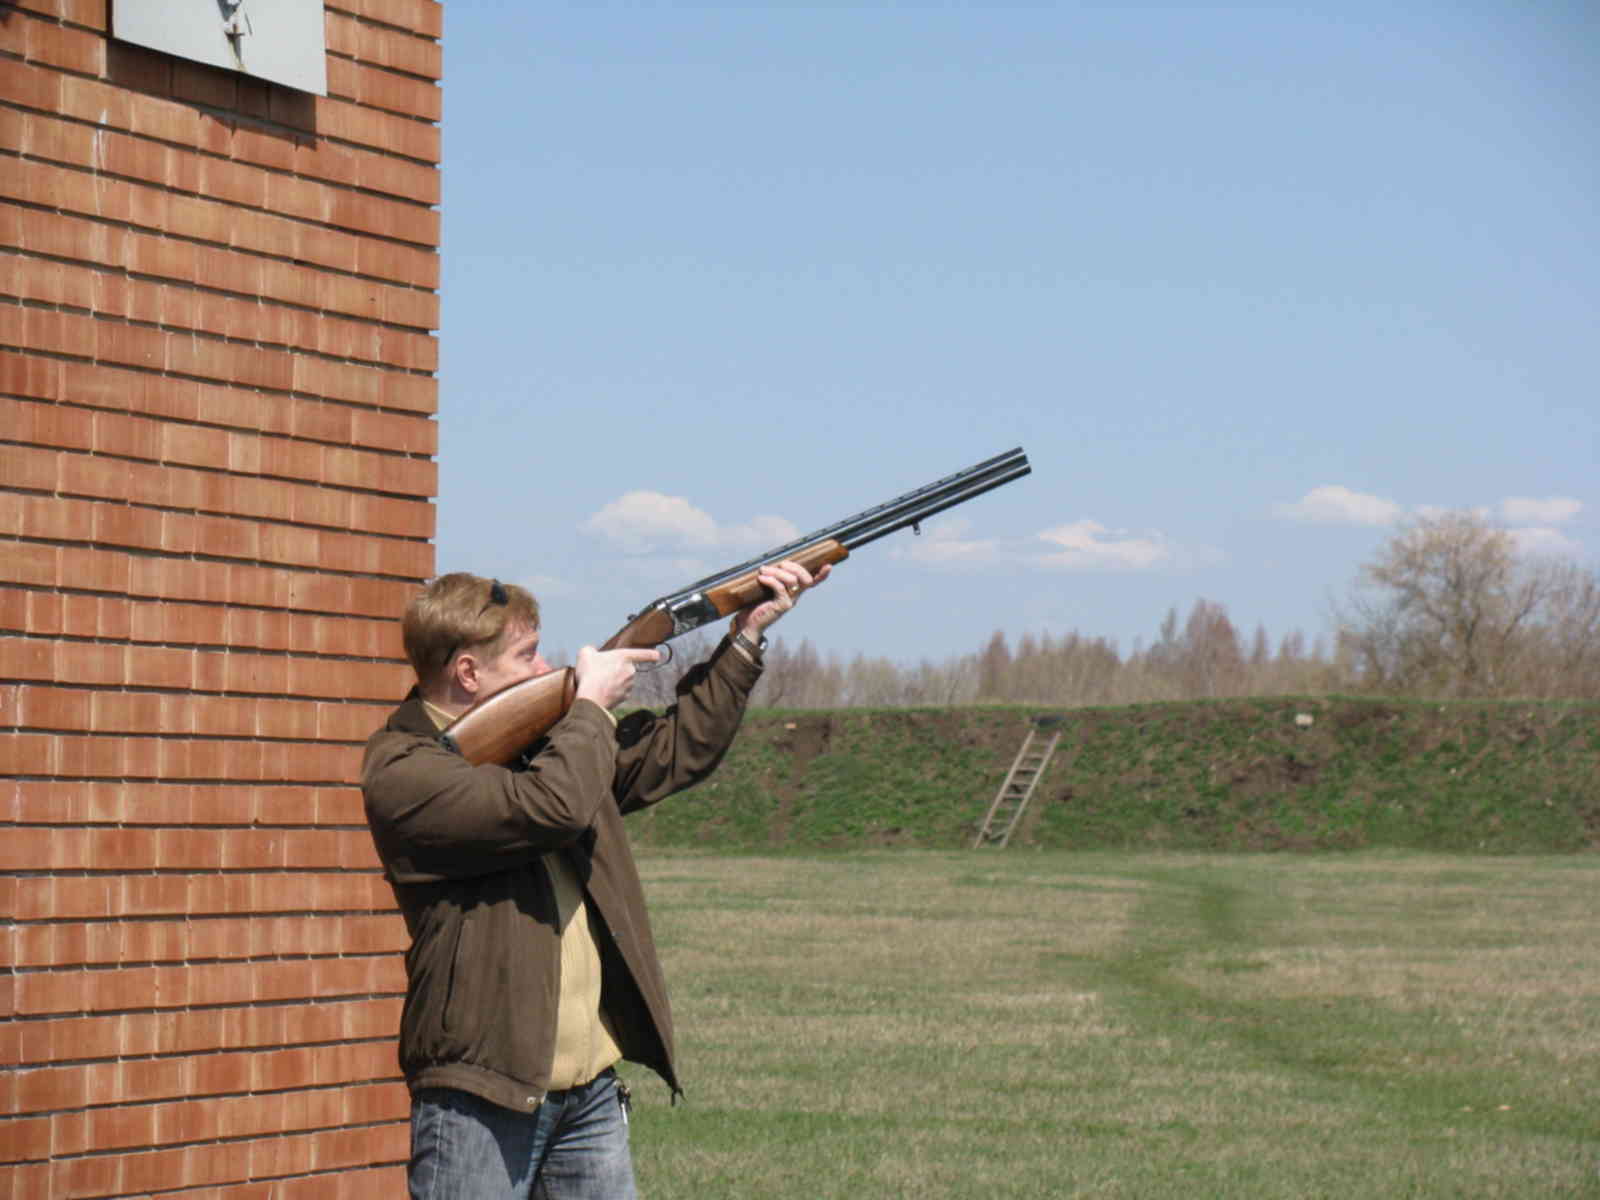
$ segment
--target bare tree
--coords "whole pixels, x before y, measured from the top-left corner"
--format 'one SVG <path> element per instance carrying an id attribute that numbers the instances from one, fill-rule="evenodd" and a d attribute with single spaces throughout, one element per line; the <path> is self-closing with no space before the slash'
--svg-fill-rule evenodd
<path id="1" fill-rule="evenodd" d="M 1004 699 L 1007 687 L 1007 679 L 1012 663 L 1012 655 L 1004 633 L 996 629 L 979 657 L 978 669 L 978 694 L 985 699 Z"/>
<path id="2" fill-rule="evenodd" d="M 1376 690 L 1437 696 L 1582 695 L 1600 661 L 1600 602 L 1593 573 L 1553 559 L 1519 555 L 1512 535 L 1473 512 L 1449 512 L 1415 520 L 1401 527 L 1363 569 L 1348 612 L 1341 615 L 1341 647 L 1352 654 L 1363 685 Z M 1562 661 L 1574 664 L 1574 670 L 1551 670 Z"/>
<path id="3" fill-rule="evenodd" d="M 1188 695 L 1207 697 L 1236 695 L 1243 689 L 1245 670 L 1244 658 L 1237 633 L 1222 605 L 1201 599 L 1196 602 L 1186 623 L 1180 651 L 1180 669 Z"/>

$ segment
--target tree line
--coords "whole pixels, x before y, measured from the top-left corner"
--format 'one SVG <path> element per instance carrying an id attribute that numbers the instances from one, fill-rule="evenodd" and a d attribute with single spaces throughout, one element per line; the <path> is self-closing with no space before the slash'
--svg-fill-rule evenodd
<path id="1" fill-rule="evenodd" d="M 1243 635 L 1220 604 L 1198 598 L 1184 617 L 1170 609 L 1151 643 L 1124 654 L 1105 637 L 1024 633 L 1014 642 L 999 630 L 971 653 L 908 665 L 869 656 L 822 655 L 805 639 L 794 645 L 776 636 L 766 652 L 767 668 L 751 702 L 764 707 L 943 706 L 1003 701 L 1064 707 L 1266 695 L 1377 694 L 1432 699 L 1487 698 L 1600 699 L 1600 572 L 1568 559 L 1521 550 L 1512 534 L 1474 513 L 1453 512 L 1422 517 L 1400 527 L 1360 572 L 1334 618 L 1333 635 L 1309 641 L 1298 631 L 1273 641 L 1262 627 Z M 710 652 L 710 638 L 698 635 L 675 647 L 673 664 L 641 676 L 634 698 L 647 705 L 667 704 L 681 671 Z"/>

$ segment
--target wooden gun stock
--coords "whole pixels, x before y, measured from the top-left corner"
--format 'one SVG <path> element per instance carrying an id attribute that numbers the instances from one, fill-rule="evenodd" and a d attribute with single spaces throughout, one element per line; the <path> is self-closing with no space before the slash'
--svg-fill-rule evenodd
<path id="1" fill-rule="evenodd" d="M 450 724 L 443 735 L 449 744 L 474 765 L 486 763 L 506 764 L 514 760 L 525 748 L 555 725 L 573 704 L 576 692 L 576 672 L 571 668 L 562 668 L 503 689 L 481 700 Z"/>

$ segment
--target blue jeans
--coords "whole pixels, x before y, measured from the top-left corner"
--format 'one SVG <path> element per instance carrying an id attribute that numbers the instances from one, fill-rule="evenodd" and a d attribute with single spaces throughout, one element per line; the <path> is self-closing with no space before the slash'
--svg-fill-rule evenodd
<path id="1" fill-rule="evenodd" d="M 586 1085 L 549 1093 L 537 1110 L 526 1114 L 504 1109 L 474 1095 L 456 1089 L 425 1089 L 414 1095 L 411 1116 L 412 1145 L 408 1176 L 411 1200 L 636 1200 L 625 1110 L 615 1073 L 608 1070 Z"/>

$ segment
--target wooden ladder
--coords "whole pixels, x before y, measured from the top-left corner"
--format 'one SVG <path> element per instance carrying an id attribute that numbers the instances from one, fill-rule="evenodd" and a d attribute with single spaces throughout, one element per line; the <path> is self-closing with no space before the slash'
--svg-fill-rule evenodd
<path id="1" fill-rule="evenodd" d="M 1047 720 L 1052 729 L 1047 738 L 1044 719 L 1032 722 L 1024 742 L 1012 764 L 1004 781 L 989 807 L 972 847 L 976 849 L 988 843 L 996 843 L 1004 849 L 1021 819 L 1035 788 L 1061 737 L 1059 718 Z"/>

